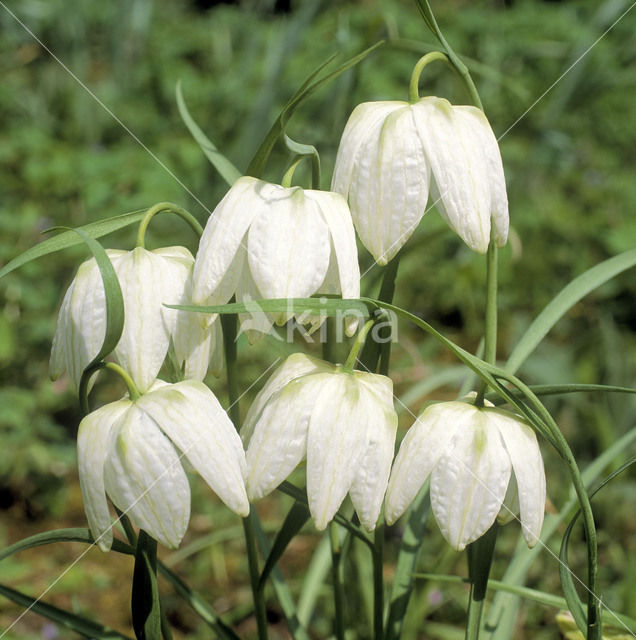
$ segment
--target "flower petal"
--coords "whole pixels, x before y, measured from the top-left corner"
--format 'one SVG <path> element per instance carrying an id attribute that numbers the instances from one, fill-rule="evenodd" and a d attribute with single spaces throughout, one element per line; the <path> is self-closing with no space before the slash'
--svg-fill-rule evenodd
<path id="1" fill-rule="evenodd" d="M 403 107 L 390 113 L 377 131 L 371 134 L 360 150 L 352 179 L 352 186 L 349 192 L 349 202 L 355 226 L 362 242 L 380 265 L 387 264 L 398 252 L 411 235 L 425 212 L 429 185 L 429 166 L 413 120 L 412 108 L 404 103 Z"/>
<path id="2" fill-rule="evenodd" d="M 246 484 L 248 496 L 251 500 L 260 498 L 274 490 L 295 468 L 305 456 L 307 447 L 307 432 L 318 390 L 325 379 L 332 375 L 323 373 L 303 377 L 292 381 L 269 397 L 254 427 L 246 455 L 248 472 Z"/>
<path id="3" fill-rule="evenodd" d="M 244 478 L 246 471 L 245 456 L 240 439 L 231 421 L 212 392 L 201 382 L 191 380 L 163 386 L 137 399 L 137 406 L 151 416 L 161 429 L 182 452 L 205 481 L 227 506 L 244 518 L 250 511 L 244 484 Z"/>
<path id="4" fill-rule="evenodd" d="M 473 130 L 465 117 L 465 111 L 456 114 L 454 107 L 444 98 L 427 97 L 412 106 L 416 125 L 430 165 L 434 180 L 431 187 L 431 195 L 441 215 L 470 248 L 481 253 L 486 253 L 490 237 L 490 210 L 491 204 L 488 169 L 480 150 L 480 138 Z"/>
<path id="5" fill-rule="evenodd" d="M 65 295 L 60 311 L 53 345 L 51 361 L 51 376 L 56 379 L 65 369 L 76 387 L 79 387 L 81 376 L 85 368 L 98 353 L 104 340 L 106 321 L 106 309 L 103 282 L 94 257 L 80 265 L 76 275 Z M 122 251 L 107 250 L 107 254 L 116 269 L 120 258 L 127 253 Z"/>
<path id="6" fill-rule="evenodd" d="M 517 485 L 521 522 L 523 534 L 528 546 L 533 547 L 539 539 L 544 517 L 546 494 L 546 483 L 543 462 L 535 432 L 519 418 L 502 411 L 490 410 L 489 414 L 491 422 L 496 425 L 500 433 L 511 461 Z"/>
<path id="7" fill-rule="evenodd" d="M 187 478 L 174 448 L 152 418 L 133 404 L 114 425 L 104 469 L 105 484 L 107 492 L 113 502 L 130 517 L 131 521 L 167 547 L 176 548 L 184 536 L 190 516 L 190 491 Z"/>
<path id="8" fill-rule="evenodd" d="M 272 330 L 274 322 L 272 315 L 262 311 L 258 301 L 264 298 L 263 294 L 259 291 L 250 272 L 249 268 L 245 268 L 237 285 L 236 296 L 237 302 L 242 302 L 246 303 L 254 301 L 247 313 L 239 314 L 240 329 L 240 333 L 246 333 L 250 344 L 254 344 L 266 334 L 277 336 L 276 332 Z"/>
<path id="9" fill-rule="evenodd" d="M 430 405 L 420 415 L 404 437 L 394 462 L 388 485 L 385 506 L 385 517 L 389 525 L 393 523 L 407 510 L 441 456 L 451 445 L 451 441 L 459 430 L 466 430 L 474 420 L 476 409 L 465 402 L 447 402 Z"/>
<path id="10" fill-rule="evenodd" d="M 193 301 L 197 304 L 225 304 L 234 293 L 243 262 L 235 260 L 239 247 L 245 248 L 245 237 L 248 229 L 258 212 L 261 199 L 259 193 L 268 189 L 268 184 L 251 177 L 246 176 L 238 179 L 217 206 L 208 220 L 201 238 L 195 262 L 193 280 Z"/>
<path id="11" fill-rule="evenodd" d="M 347 373 L 316 374 L 309 378 L 321 382 L 312 385 L 313 406 L 307 433 L 307 492 L 310 511 L 316 527 L 320 530 L 324 529 L 337 511 L 350 488 L 359 469 L 363 454 L 367 449 L 370 440 L 364 420 L 361 416 L 360 384 L 353 375 Z"/>
<path id="12" fill-rule="evenodd" d="M 315 201 L 329 229 L 336 259 L 339 278 L 339 291 L 343 298 L 360 298 L 360 274 L 354 229 L 350 211 L 343 197 L 339 193 L 320 191 L 308 190 L 304 192 L 307 199 Z"/>
<path id="13" fill-rule="evenodd" d="M 258 215 L 253 221 L 248 234 L 248 260 L 251 274 L 258 289 L 265 298 L 284 298 L 309 297 L 320 287 L 327 271 L 330 251 L 329 230 L 315 201 L 306 198 L 302 189 L 278 187 L 277 191 L 261 203 Z M 284 323 L 290 314 L 277 314 L 277 322 Z"/>
<path id="14" fill-rule="evenodd" d="M 108 551 L 111 547 L 113 538 L 112 529 L 112 521 L 107 502 L 104 478 L 104 466 L 111 434 L 112 427 L 131 404 L 130 400 L 124 399 L 106 405 L 92 412 L 83 418 L 79 426 L 77 439 L 78 466 L 80 485 L 85 511 L 92 536 L 100 548 L 104 551 Z"/>
<path id="15" fill-rule="evenodd" d="M 354 169 L 361 154 L 361 149 L 368 137 L 373 137 L 379 129 L 386 118 L 392 112 L 403 107 L 407 104 L 402 101 L 378 101 L 359 104 L 351 113 L 342 135 L 338 150 L 332 179 L 331 190 L 340 193 L 347 199 L 350 191 Z"/>
<path id="16" fill-rule="evenodd" d="M 386 489 L 394 453 L 397 424 L 397 415 L 394 409 L 391 394 L 389 403 L 379 401 L 379 396 L 369 392 L 365 385 L 360 385 L 359 419 L 365 424 L 369 442 L 349 491 L 354 507 L 362 525 L 369 530 L 375 529 Z"/>
<path id="17" fill-rule="evenodd" d="M 482 161 L 487 171 L 490 194 L 490 215 L 494 230 L 496 244 L 500 247 L 504 246 L 507 240 L 509 225 L 509 216 L 506 186 L 503 166 L 498 143 L 490 124 L 482 111 L 469 106 L 454 106 L 454 113 L 464 119 L 466 128 L 473 132 L 477 139 L 476 144 L 482 156 Z"/>
<path id="18" fill-rule="evenodd" d="M 174 331 L 177 318 L 174 311 L 165 309 L 164 304 L 178 304 L 184 301 L 185 283 L 188 277 L 188 269 L 178 262 L 166 260 L 150 251 L 138 247 L 118 260 L 116 268 L 124 299 L 125 317 L 123 334 L 115 351 L 115 355 L 121 364 L 130 374 L 140 391 L 144 392 L 151 386 L 158 374 L 167 353 L 171 335 Z"/>
<path id="19" fill-rule="evenodd" d="M 431 505 L 442 534 L 454 549 L 461 550 L 485 533 L 495 520 L 505 496 L 511 472 L 510 458 L 501 443 L 497 428 L 489 426 L 486 413 L 477 409 L 471 427 L 457 430 L 452 449 L 443 454 L 431 474 Z"/>
<path id="20" fill-rule="evenodd" d="M 333 371 L 334 367 L 329 363 L 307 355 L 303 353 L 295 353 L 288 357 L 271 375 L 252 403 L 242 426 L 240 434 L 245 446 L 249 443 L 256 424 L 260 419 L 262 411 L 273 395 L 278 392 L 290 382 L 295 379 L 308 374 Z"/>

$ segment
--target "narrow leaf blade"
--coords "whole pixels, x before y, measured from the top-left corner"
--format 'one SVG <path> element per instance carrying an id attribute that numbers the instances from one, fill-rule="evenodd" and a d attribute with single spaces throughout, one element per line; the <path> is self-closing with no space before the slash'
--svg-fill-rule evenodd
<path id="1" fill-rule="evenodd" d="M 0 278 L 31 261 L 49 254 L 80 244 L 82 240 L 75 231 L 69 230 L 54 237 L 43 241 L 27 250 L 6 264 L 0 271 Z M 143 209 L 91 223 L 77 228 L 92 238 L 98 238 L 141 221 L 147 210 Z"/>
<path id="2" fill-rule="evenodd" d="M 575 304 L 592 291 L 624 271 L 636 266 L 636 248 L 611 258 L 593 267 L 577 277 L 564 287 L 560 293 L 546 306 L 529 327 L 510 355 L 504 369 L 510 373 L 514 373 L 552 328 Z"/>
<path id="3" fill-rule="evenodd" d="M 208 159 L 228 185 L 231 186 L 242 174 L 218 149 L 209 139 L 191 116 L 184 99 L 180 80 L 176 86 L 176 99 L 179 112 L 184 123 L 199 146 Z"/>
<path id="4" fill-rule="evenodd" d="M 0 595 L 33 612 L 88 638 L 130 640 L 130 638 L 116 631 L 103 626 L 93 621 L 41 601 L 4 585 L 0 584 Z"/>
<path id="5" fill-rule="evenodd" d="M 307 505 L 299 502 L 294 502 L 285 519 L 275 539 L 264 566 L 259 581 L 259 589 L 264 588 L 264 585 L 271 572 L 291 541 L 299 532 L 310 517 L 310 513 Z"/>

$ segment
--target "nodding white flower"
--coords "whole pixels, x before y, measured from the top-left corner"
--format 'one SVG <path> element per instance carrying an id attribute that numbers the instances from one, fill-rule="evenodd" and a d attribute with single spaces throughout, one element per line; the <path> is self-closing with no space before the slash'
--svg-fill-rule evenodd
<path id="1" fill-rule="evenodd" d="M 271 377 L 256 398 L 249 411 L 241 435 L 248 444 L 246 457 L 248 469 L 246 484 L 249 499 L 257 499 L 271 492 L 306 458 L 307 490 L 309 508 L 316 527 L 322 530 L 331 521 L 348 492 L 361 522 L 369 531 L 374 529 L 380 512 L 393 456 L 397 422 L 397 416 L 393 407 L 392 382 L 385 376 L 357 371 L 347 372 L 338 367 L 302 354 L 296 354 L 289 357 Z"/>
<path id="2" fill-rule="evenodd" d="M 174 548 L 178 546 L 185 533 L 190 515 L 190 489 L 181 461 L 183 455 L 228 507 L 243 517 L 250 512 L 244 484 L 245 458 L 241 441 L 229 418 L 211 391 L 202 382 L 190 381 L 168 384 L 158 380 L 149 391 L 133 401 L 129 397 L 106 405 L 87 415 L 80 423 L 78 435 L 78 462 L 81 490 L 90 530 L 101 549 L 108 550 L 112 543 L 111 521 L 106 496 L 138 526 L 167 547 Z"/>
<path id="3" fill-rule="evenodd" d="M 202 379 L 205 375 L 210 357 L 219 339 L 217 334 L 209 328 L 200 314 L 183 312 L 166 308 L 164 304 L 188 304 L 194 258 L 184 247 L 169 247 L 150 251 L 138 246 L 132 251 L 106 250 L 116 272 L 123 295 L 125 319 L 122 336 L 114 352 L 116 359 L 131 376 L 141 392 L 147 390 L 155 380 L 164 361 L 172 338 L 179 364 L 184 366 L 186 378 Z M 98 353 L 104 339 L 106 323 L 106 303 L 102 279 L 94 257 L 82 264 L 65 295 L 60 309 L 50 362 L 51 375 L 54 380 L 66 370 L 75 385 L 79 386 L 83 370 Z M 215 368 L 219 366 L 217 357 Z"/>
<path id="4" fill-rule="evenodd" d="M 227 303 L 234 294 L 239 302 L 260 299 L 308 297 L 316 293 L 340 294 L 345 298 L 358 298 L 360 294 L 360 277 L 354 231 L 348 206 L 340 194 L 297 187 L 286 188 L 250 177 L 242 177 L 236 181 L 209 218 L 200 242 L 194 269 L 193 301 L 197 304 L 215 305 Z M 271 327 L 271 321 L 263 323 L 258 320 L 249 327 L 266 333 Z M 291 312 L 275 314 L 274 319 L 280 325 L 296 314 Z M 347 326 L 351 332 L 355 331 L 355 324 Z"/>
<path id="5" fill-rule="evenodd" d="M 362 242 L 379 264 L 385 264 L 392 259 L 414 231 L 425 212 L 429 198 L 449 225 L 471 249 L 483 253 L 488 249 L 492 219 L 496 244 L 502 247 L 508 238 L 508 207 L 504 175 L 498 144 L 488 121 L 482 111 L 473 106 L 456 106 L 441 98 L 426 97 L 413 104 L 401 101 L 368 102 L 358 105 L 352 113 L 344 130 L 337 155 L 331 188 L 348 198 L 355 226 Z"/>
<path id="6" fill-rule="evenodd" d="M 430 491 L 432 508 L 442 533 L 451 546 L 458 550 L 482 536 L 496 520 L 507 523 L 519 510 L 523 536 L 530 547 L 538 541 L 543 521 L 546 495 L 544 468 L 535 433 L 518 415 L 491 407 L 479 408 L 464 401 L 434 404 L 424 410 L 403 440 L 393 466 L 386 496 L 385 516 L 389 524 L 395 522 L 409 506 L 430 474 L 431 478 Z"/>

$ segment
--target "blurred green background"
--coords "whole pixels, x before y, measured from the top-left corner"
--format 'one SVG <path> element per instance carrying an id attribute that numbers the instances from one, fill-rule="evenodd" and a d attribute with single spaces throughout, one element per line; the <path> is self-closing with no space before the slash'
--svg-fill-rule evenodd
<path id="1" fill-rule="evenodd" d="M 339 138 L 352 107 L 365 100 L 405 99 L 412 65 L 434 45 L 413 3 L 406 0 L 319 1 L 246 0 L 242 2 L 122 0 L 108 2 L 9 0 L 0 10 L 0 193 L 0 266 L 43 239 L 42 231 L 56 225 L 76 226 L 169 200 L 186 207 L 203 223 L 227 188 L 181 123 L 174 96 L 178 79 L 193 117 L 223 153 L 243 171 L 279 110 L 312 69 L 336 51 L 341 61 L 382 39 L 386 44 L 364 62 L 315 94 L 290 120 L 289 135 L 319 148 L 323 166 L 323 188 L 328 188 Z M 634 152 L 636 145 L 636 11 L 627 15 L 578 60 L 629 7 L 631 1 L 447 0 L 432 3 L 443 32 L 470 67 L 501 147 L 507 179 L 512 229 L 509 243 L 500 255 L 500 357 L 504 359 L 533 318 L 568 281 L 603 259 L 636 247 Z M 79 247 L 29 263 L 0 281 L 0 542 L 7 545 L 28 534 L 63 526 L 85 526 L 77 480 L 74 439 L 81 415 L 68 382 L 48 380 L 48 358 L 59 302 L 85 252 Z M 576 305 L 523 367 L 521 375 L 530 383 L 586 382 L 636 386 L 636 278 L 627 271 Z M 476 350 L 483 330 L 485 260 L 467 249 L 431 210 L 404 249 L 395 302 L 417 313 L 469 350 Z M 253 632 L 239 523 L 195 478 L 193 516 L 184 552 L 164 555 L 249 637 Z M 605 601 L 623 612 L 636 611 L 634 473 L 610 485 L 597 499 Z M 48 601 L 91 615 L 130 634 L 126 600 L 130 561 L 92 551 L 47 595 Z M 547 401 L 583 467 L 636 423 L 636 403 L 630 397 L 587 395 Z M 392 357 L 397 396 L 416 413 L 428 398 L 455 398 L 466 375 L 436 343 L 404 326 Z M 409 613 L 406 638 L 463 638 L 464 587 L 425 583 L 417 593 Z M 32 594 L 41 592 L 81 551 L 73 545 L 24 553 L 3 563 L 3 581 Z M 293 348 L 319 349 L 267 340 L 254 347 L 239 343 L 242 383 L 246 388 L 274 358 Z M 425 71 L 420 92 L 443 96 L 458 104 L 468 100 L 461 83 L 441 64 Z M 463 557 L 447 549 L 433 523 L 421 565 L 466 575 Z M 294 542 L 283 563 L 293 589 L 299 585 L 316 539 L 310 526 Z M 150 228 L 150 246 L 181 243 L 195 250 L 197 241 L 179 220 L 160 216 Z M 551 610 L 531 605 L 524 612 L 518 638 L 559 638 Z M 12 631 L 16 638 L 58 638 L 75 636 L 29 613 Z M 179 637 L 208 637 L 195 618 L 166 590 L 170 615 Z M 545 446 L 549 498 L 558 508 L 568 495 L 566 473 Z M 532 586 L 560 594 L 556 561 L 544 554 L 529 576 Z M 275 496 L 258 505 L 267 527 L 274 528 L 289 503 Z M 520 532 L 512 525 L 502 535 L 494 577 L 499 577 Z M 364 292 L 376 295 L 380 271 L 361 247 Z M 326 594 L 311 625 L 316 638 L 329 636 L 330 601 Z M 267 178 L 279 182 L 290 158 L 279 144 L 268 165 Z M 136 231 L 132 228 L 104 239 L 107 246 L 132 249 Z M 8 626 L 21 611 L 3 599 L 0 603 L 0 628 Z M 104 382 L 96 391 L 96 403 L 122 391 Z M 387 578 L 391 577 L 392 543 L 399 539 L 399 526 L 389 532 Z M 227 400 L 222 379 L 209 382 L 224 404 Z M 59 61 L 37 43 L 25 28 L 31 29 Z M 365 638 L 365 619 L 360 615 L 357 637 Z M 584 559 L 573 554 L 573 567 L 583 570 Z M 272 601 L 271 620 L 276 630 L 277 606 Z M 413 421 L 401 411 L 404 429 Z"/>

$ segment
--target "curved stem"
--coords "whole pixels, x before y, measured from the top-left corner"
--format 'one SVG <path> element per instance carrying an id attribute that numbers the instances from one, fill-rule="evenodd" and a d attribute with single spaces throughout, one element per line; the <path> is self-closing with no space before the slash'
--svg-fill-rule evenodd
<path id="1" fill-rule="evenodd" d="M 119 365 L 113 362 L 106 362 L 100 361 L 87 369 L 80 382 L 78 393 L 81 410 L 84 415 L 90 414 L 90 409 L 88 399 L 88 386 L 93 373 L 97 372 L 100 369 L 106 368 L 118 374 L 126 384 L 130 399 L 134 402 L 141 394 L 129 374 Z"/>
<path id="2" fill-rule="evenodd" d="M 187 222 L 199 239 L 203 233 L 203 229 L 194 216 L 181 207 L 172 203 L 163 202 L 154 205 L 148 209 L 147 213 L 141 221 L 138 229 L 137 242 L 138 247 L 145 247 L 145 236 L 147 228 L 151 220 L 156 214 L 164 212 L 170 212 L 177 215 Z"/>
<path id="3" fill-rule="evenodd" d="M 472 103 L 483 111 L 483 106 L 476 87 L 466 66 L 455 53 L 444 37 L 437 23 L 430 6 L 428 0 L 415 0 L 419 10 L 428 27 L 438 40 L 443 47 L 452 65 L 460 76 L 464 83 L 471 97 Z"/>
<path id="4" fill-rule="evenodd" d="M 263 591 L 259 587 L 259 576 L 258 557 L 256 541 L 256 535 L 252 518 L 257 517 L 253 509 L 249 515 L 242 520 L 245 540 L 249 574 L 254 606 L 254 611 L 257 623 L 259 640 L 267 640 L 268 636 L 265 599 Z M 223 341 L 226 365 L 229 407 L 228 414 L 238 432 L 240 425 L 240 413 L 237 374 L 236 368 L 237 356 L 236 340 L 237 334 L 237 320 L 234 314 L 222 314 L 221 319 L 223 334 Z"/>
<path id="5" fill-rule="evenodd" d="M 130 375 L 119 365 L 113 362 L 105 362 L 102 368 L 108 369 L 118 374 L 126 384 L 131 401 L 136 401 L 141 395 Z"/>
<path id="6" fill-rule="evenodd" d="M 409 102 L 414 103 L 419 100 L 419 82 L 422 71 L 431 62 L 439 60 L 451 64 L 447 55 L 438 51 L 434 51 L 426 54 L 418 60 L 414 68 L 411 77 L 409 87 Z"/>
<path id="7" fill-rule="evenodd" d="M 299 165 L 305 158 L 304 156 L 300 156 L 295 159 L 284 175 L 281 181 L 281 186 L 287 188 L 291 188 L 293 176 L 296 169 Z"/>
<path id="8" fill-rule="evenodd" d="M 357 335 L 355 341 L 343 366 L 343 370 L 347 372 L 351 372 L 355 365 L 360 352 L 365 343 L 368 334 L 376 321 L 375 317 L 367 321 Z"/>
<path id="9" fill-rule="evenodd" d="M 337 640 L 345 640 L 344 608 L 345 598 L 344 585 L 342 577 L 342 564 L 341 545 L 340 538 L 336 522 L 332 522 L 328 524 L 332 559 L 332 577 L 334 597 L 335 612 L 334 621 L 334 634 Z"/>
<path id="10" fill-rule="evenodd" d="M 383 568 L 384 540 L 384 523 L 379 523 L 375 530 L 373 552 L 372 556 L 373 560 L 373 597 L 374 595 L 373 618 L 374 640 L 383 640 L 384 636 L 384 601 Z"/>

